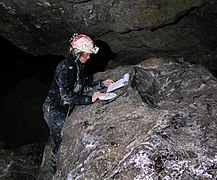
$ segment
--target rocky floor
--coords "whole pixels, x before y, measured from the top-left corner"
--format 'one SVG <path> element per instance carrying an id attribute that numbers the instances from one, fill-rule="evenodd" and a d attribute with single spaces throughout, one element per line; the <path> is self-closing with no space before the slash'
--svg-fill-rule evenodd
<path id="1" fill-rule="evenodd" d="M 39 169 L 41 161 L 41 157 L 43 149 L 43 144 L 30 144 L 21 147 L 18 149 L 6 149 L 2 146 L 0 150 L 0 179 L 3 180 L 34 180 L 38 178 L 39 174 Z"/>

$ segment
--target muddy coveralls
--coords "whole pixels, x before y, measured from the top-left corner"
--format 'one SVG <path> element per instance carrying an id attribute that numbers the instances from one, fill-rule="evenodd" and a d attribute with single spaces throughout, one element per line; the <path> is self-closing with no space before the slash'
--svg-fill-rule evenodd
<path id="1" fill-rule="evenodd" d="M 45 121 L 46 121 L 50 131 L 50 142 L 53 142 L 53 153 L 57 153 L 59 146 L 61 142 L 61 131 L 63 127 L 65 121 L 70 107 L 71 111 L 75 105 L 87 105 L 92 103 L 92 97 L 82 93 L 90 91 L 94 88 L 98 90 L 104 87 L 102 79 L 86 86 L 86 77 L 84 67 L 84 65 L 71 54 L 70 56 L 61 62 L 57 67 L 55 72 L 54 77 L 50 90 L 46 99 L 43 105 L 43 109 L 44 117 Z"/>

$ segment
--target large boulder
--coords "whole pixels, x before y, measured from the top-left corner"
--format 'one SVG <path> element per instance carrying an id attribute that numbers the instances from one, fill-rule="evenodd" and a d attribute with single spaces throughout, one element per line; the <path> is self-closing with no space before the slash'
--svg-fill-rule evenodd
<path id="1" fill-rule="evenodd" d="M 204 67 L 197 65 L 191 65 L 179 59 L 152 58 L 134 66 L 122 66 L 102 73 L 98 73 L 95 78 L 111 78 L 115 80 L 119 79 L 124 73 L 130 73 L 131 77 L 129 85 L 117 90 L 118 98 L 108 101 L 99 101 L 93 104 L 86 106 L 77 106 L 68 118 L 63 129 L 63 139 L 59 154 L 58 168 L 55 179 L 147 179 L 216 179 L 216 156 L 217 151 L 216 147 L 217 107 L 217 81 Z"/>

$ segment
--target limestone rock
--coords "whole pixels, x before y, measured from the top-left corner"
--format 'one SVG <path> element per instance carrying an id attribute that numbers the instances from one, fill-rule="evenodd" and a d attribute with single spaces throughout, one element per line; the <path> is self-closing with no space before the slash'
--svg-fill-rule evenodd
<path id="1" fill-rule="evenodd" d="M 115 100 L 105 101 L 99 101 L 91 105 L 85 106 L 77 106 L 67 120 L 63 130 L 63 140 L 59 154 L 58 170 L 54 179 L 155 179 L 216 179 L 216 157 L 217 153 L 216 144 L 217 102 L 217 81 L 204 67 L 197 65 L 191 65 L 183 61 L 183 59 L 174 59 L 152 58 L 133 66 L 125 66 L 97 74 L 95 78 L 112 78 L 115 80 L 119 79 L 121 75 L 127 72 L 131 74 L 130 85 L 121 89 L 115 91 L 119 95 Z"/>

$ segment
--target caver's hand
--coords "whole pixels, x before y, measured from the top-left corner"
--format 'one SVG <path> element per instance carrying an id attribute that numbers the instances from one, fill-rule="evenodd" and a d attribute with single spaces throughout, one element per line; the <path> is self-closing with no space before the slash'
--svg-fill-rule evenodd
<path id="1" fill-rule="evenodd" d="M 95 102 L 99 97 L 104 96 L 105 96 L 105 93 L 97 92 L 95 92 L 92 96 L 92 102 Z"/>
<path id="2" fill-rule="evenodd" d="M 110 84 L 114 83 L 114 81 L 110 79 L 105 80 L 103 82 L 104 86 L 108 87 Z"/>

